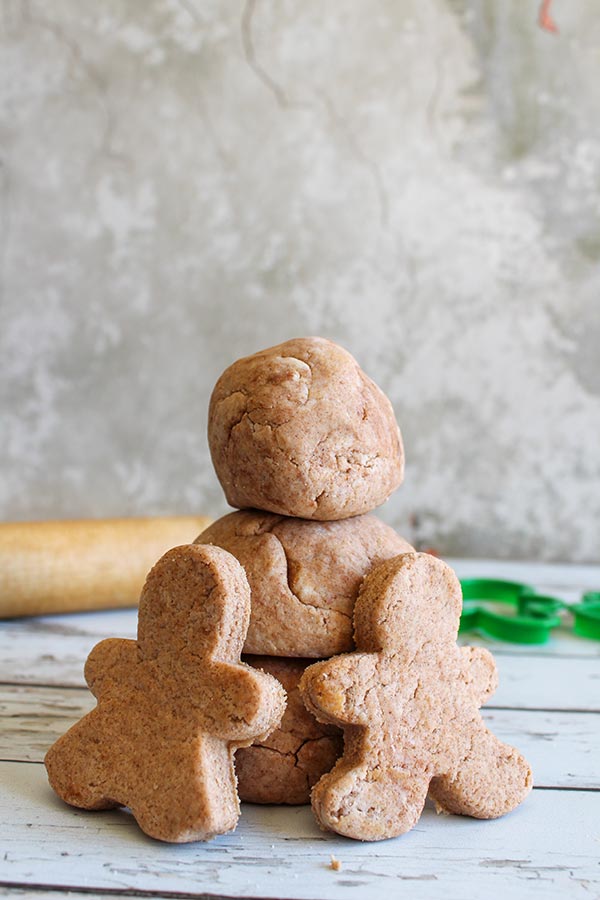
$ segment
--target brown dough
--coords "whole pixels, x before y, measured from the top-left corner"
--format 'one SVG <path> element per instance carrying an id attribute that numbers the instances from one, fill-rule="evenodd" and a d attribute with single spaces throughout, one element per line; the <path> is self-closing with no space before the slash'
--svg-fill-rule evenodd
<path id="1" fill-rule="evenodd" d="M 311 788 L 321 776 L 332 768 L 343 749 L 342 732 L 336 726 L 320 724 L 306 709 L 298 691 L 298 683 L 309 661 L 308 660 L 258 656 L 245 656 L 245 662 L 272 675 L 282 684 L 287 694 L 286 710 L 280 724 L 271 734 L 236 752 L 235 763 L 240 799 L 246 802 L 280 804 L 308 804 Z"/>
<path id="2" fill-rule="evenodd" d="M 234 362 L 219 379 L 210 398 L 208 440 L 215 469 L 230 506 L 262 509 L 284 515 L 320 520 L 336 520 L 366 513 L 383 503 L 402 482 L 404 462 L 402 441 L 390 402 L 346 350 L 323 338 L 297 338 Z"/>
<path id="3" fill-rule="evenodd" d="M 495 661 L 486 649 L 455 645 L 461 609 L 461 585 L 450 567 L 430 555 L 412 553 L 383 562 L 365 580 L 355 607 L 355 639 L 359 651 L 309 666 L 301 680 L 299 688 L 308 709 L 323 722 L 344 727 L 345 751 L 332 771 L 320 779 L 312 793 L 312 808 L 321 827 L 361 840 L 378 840 L 399 835 L 414 827 L 420 816 L 428 790 L 439 810 L 490 819 L 511 811 L 526 797 L 532 787 L 531 767 L 517 750 L 499 741 L 485 726 L 478 711 L 497 686 Z"/>
<path id="4" fill-rule="evenodd" d="M 338 522 L 319 522 L 283 517 L 255 511 L 241 511 L 226 516 L 214 523 L 197 538 L 197 542 L 214 544 L 231 552 L 244 567 L 252 590 L 251 621 L 244 649 L 248 653 L 274 656 L 323 658 L 354 648 L 352 636 L 352 617 L 354 604 L 363 578 L 379 562 L 412 549 L 410 545 L 391 528 L 373 516 L 356 517 Z"/>
<path id="5" fill-rule="evenodd" d="M 138 640 L 105 639 L 92 650 L 85 668 L 86 680 L 99 705 L 74 726 L 49 749 L 45 761 L 51 785 L 64 801 L 81 808 L 93 810 L 128 805 L 140 826 L 149 836 L 172 842 L 205 840 L 235 828 L 239 815 L 233 759 L 234 751 L 274 729 L 285 708 L 285 691 L 274 678 L 239 662 L 249 618 L 250 590 L 242 568 L 232 555 L 217 547 L 185 545 L 167 552 L 149 573 L 139 602 Z"/>

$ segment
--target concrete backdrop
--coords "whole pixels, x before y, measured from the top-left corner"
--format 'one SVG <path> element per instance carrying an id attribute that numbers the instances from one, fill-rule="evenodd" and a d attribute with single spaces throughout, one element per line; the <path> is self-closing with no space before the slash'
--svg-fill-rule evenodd
<path id="1" fill-rule="evenodd" d="M 0 513 L 6 519 L 226 511 L 210 462 L 205 437 L 207 402 L 216 376 L 235 358 L 295 335 L 321 334 L 343 343 L 391 397 L 403 430 L 408 462 L 405 484 L 381 513 L 409 538 L 447 553 L 599 561 L 600 531 L 600 24 L 596 0 L 554 1 L 558 35 L 537 27 L 538 0 L 342 0 L 334 3 L 251 0 L 3 0 L 1 77 Z"/>

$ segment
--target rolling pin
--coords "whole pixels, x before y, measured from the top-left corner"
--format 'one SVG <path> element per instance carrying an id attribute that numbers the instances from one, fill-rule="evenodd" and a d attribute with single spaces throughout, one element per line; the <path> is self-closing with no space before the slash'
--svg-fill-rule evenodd
<path id="1" fill-rule="evenodd" d="M 173 517 L 0 523 L 0 618 L 111 608 L 137 605 L 146 575 L 155 562 L 170 548 L 193 541 L 211 522 L 207 517 Z"/>

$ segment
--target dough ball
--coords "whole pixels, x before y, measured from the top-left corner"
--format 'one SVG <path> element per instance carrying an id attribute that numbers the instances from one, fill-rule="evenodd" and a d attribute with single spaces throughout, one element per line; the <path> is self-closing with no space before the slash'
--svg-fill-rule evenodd
<path id="1" fill-rule="evenodd" d="M 353 608 L 363 579 L 378 563 L 400 554 L 412 551 L 412 546 L 391 528 L 371 514 L 335 522 L 321 522 L 283 517 L 258 511 L 237 511 L 217 520 L 196 539 L 196 543 L 213 544 L 232 553 L 244 567 L 251 589 L 251 616 L 243 652 L 273 656 L 322 658 L 353 649 Z"/>
<path id="2" fill-rule="evenodd" d="M 288 659 L 259 656 L 244 656 L 245 662 L 274 676 L 283 686 L 287 694 L 287 707 L 280 725 L 265 738 L 237 751 L 235 755 L 235 764 L 240 800 L 248 802 L 282 804 L 306 804 L 310 802 L 310 790 L 322 775 L 331 770 L 343 750 L 342 732 L 338 727 L 319 723 L 305 707 L 298 690 L 298 683 L 305 669 L 313 660 Z"/>
<path id="3" fill-rule="evenodd" d="M 283 515 L 327 521 L 363 514 L 381 505 L 402 482 L 404 461 L 401 437 L 390 402 L 346 350 L 323 338 L 304 338 L 291 340 L 234 362 L 219 379 L 210 398 L 208 436 L 213 463 L 230 506 L 262 509 Z"/>

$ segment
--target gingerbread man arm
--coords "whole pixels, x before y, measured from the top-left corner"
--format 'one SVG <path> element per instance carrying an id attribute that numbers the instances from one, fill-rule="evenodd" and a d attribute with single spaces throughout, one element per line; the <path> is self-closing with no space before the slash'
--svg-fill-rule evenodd
<path id="1" fill-rule="evenodd" d="M 274 677 L 243 664 L 235 664 L 217 663 L 210 668 L 210 685 L 209 694 L 204 697 L 206 704 L 204 714 L 207 719 L 207 727 L 212 734 L 240 746 L 246 746 L 269 733 L 277 727 L 284 713 L 286 704 L 286 694 L 284 688 Z"/>
<path id="2" fill-rule="evenodd" d="M 479 706 L 484 704 L 492 696 L 498 685 L 498 675 L 495 661 L 491 653 L 485 648 L 468 646 L 460 648 L 461 660 L 463 667 L 463 673 L 465 680 L 471 689 L 475 703 Z"/>
<path id="3" fill-rule="evenodd" d="M 130 680 L 132 669 L 137 657 L 136 641 L 112 638 L 101 641 L 93 648 L 87 659 L 84 670 L 85 681 L 96 698 L 101 699 L 114 688 L 121 686 Z"/>
<path id="4" fill-rule="evenodd" d="M 365 653 L 352 653 L 341 655 L 309 666 L 305 671 L 299 683 L 299 690 L 306 707 L 321 722 L 342 726 L 353 725 L 367 725 L 369 720 L 365 699 L 376 678 L 377 658 L 375 654 Z"/>

